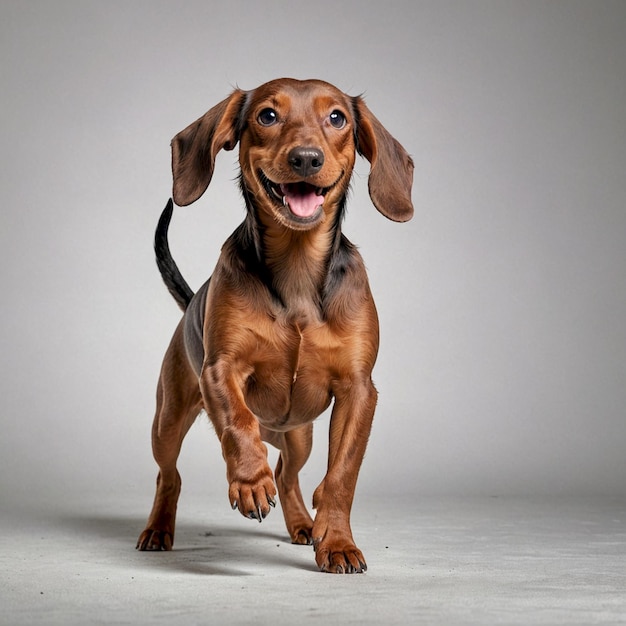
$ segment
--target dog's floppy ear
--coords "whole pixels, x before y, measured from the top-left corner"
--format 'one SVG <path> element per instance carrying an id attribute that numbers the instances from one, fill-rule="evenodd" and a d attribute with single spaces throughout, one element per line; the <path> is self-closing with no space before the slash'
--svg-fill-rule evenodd
<path id="1" fill-rule="evenodd" d="M 374 205 L 382 214 L 391 220 L 401 222 L 410 220 L 414 212 L 411 197 L 414 164 L 411 158 L 398 141 L 390 134 L 370 111 L 361 97 L 355 97 L 354 104 L 356 115 L 356 139 L 358 152 L 371 163 L 371 168 L 368 183 L 369 194 Z"/>
<path id="2" fill-rule="evenodd" d="M 186 206 L 197 200 L 206 190 L 212 178 L 216 155 L 221 149 L 232 150 L 239 140 L 240 119 L 247 92 L 236 89 L 230 96 L 212 108 L 201 117 L 175 136 L 171 142 L 172 154 L 173 194 L 174 201 L 180 206 Z"/>

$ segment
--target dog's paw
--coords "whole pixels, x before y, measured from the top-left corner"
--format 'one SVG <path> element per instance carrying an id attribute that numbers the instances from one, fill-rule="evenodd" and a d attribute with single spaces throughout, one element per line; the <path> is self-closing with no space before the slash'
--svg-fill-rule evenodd
<path id="1" fill-rule="evenodd" d="M 347 513 L 339 514 L 335 511 L 328 512 L 318 500 L 318 508 L 313 528 L 313 542 L 316 562 L 322 572 L 343 574 L 362 573 L 367 570 L 366 562 L 362 553 L 355 544 L 352 536 Z M 316 495 L 320 494 L 319 487 Z"/>
<path id="2" fill-rule="evenodd" d="M 318 542 L 314 541 L 315 556 L 316 562 L 322 572 L 341 574 L 363 573 L 368 569 L 362 553 L 354 544 L 340 545 L 329 545 L 329 542 L 322 541 Z"/>
<path id="3" fill-rule="evenodd" d="M 306 508 L 302 505 L 300 497 L 295 498 L 289 496 L 294 494 L 281 492 L 279 488 L 281 500 L 281 506 L 284 516 L 288 533 L 293 544 L 306 545 L 313 545 L 313 521 Z"/>
<path id="4" fill-rule="evenodd" d="M 254 483 L 235 481 L 231 482 L 229 489 L 229 499 L 233 510 L 239 510 L 244 517 L 262 522 L 269 513 L 271 509 L 276 506 L 276 488 L 270 472 L 269 476 L 265 476 Z"/>
<path id="5" fill-rule="evenodd" d="M 173 546 L 173 537 L 170 532 L 161 530 L 148 528 L 142 532 L 137 542 L 136 549 L 142 551 L 171 551 Z"/>
<path id="6" fill-rule="evenodd" d="M 313 545 L 312 531 L 312 527 L 304 527 L 302 528 L 296 529 L 291 532 L 291 540 L 293 544 L 304 545 Z"/>

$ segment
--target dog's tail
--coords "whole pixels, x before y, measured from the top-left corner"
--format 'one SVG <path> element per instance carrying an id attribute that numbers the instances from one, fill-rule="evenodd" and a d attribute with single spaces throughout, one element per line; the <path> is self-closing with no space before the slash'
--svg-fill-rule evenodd
<path id="1" fill-rule="evenodd" d="M 168 242 L 167 234 L 173 211 L 173 202 L 171 198 L 167 204 L 160 217 L 155 234 L 154 247 L 156 255 L 156 262 L 164 282 L 173 298 L 184 312 L 192 299 L 194 293 L 185 280 L 179 270 L 171 255 Z"/>

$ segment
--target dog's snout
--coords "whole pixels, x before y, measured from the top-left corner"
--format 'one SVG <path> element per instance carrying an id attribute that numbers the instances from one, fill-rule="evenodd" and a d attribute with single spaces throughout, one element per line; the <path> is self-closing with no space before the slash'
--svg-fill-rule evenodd
<path id="1" fill-rule="evenodd" d="M 303 177 L 309 177 L 319 172 L 323 165 L 324 161 L 324 154 L 320 149 L 312 147 L 296 147 L 289 152 L 288 161 L 293 171 Z"/>

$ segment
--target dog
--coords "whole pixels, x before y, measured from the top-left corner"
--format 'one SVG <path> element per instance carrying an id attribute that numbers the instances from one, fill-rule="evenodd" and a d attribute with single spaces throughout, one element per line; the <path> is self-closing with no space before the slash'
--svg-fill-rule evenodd
<path id="1" fill-rule="evenodd" d="M 276 79 L 249 91 L 237 89 L 172 139 L 173 202 L 182 207 L 191 204 L 205 192 L 212 178 L 217 153 L 239 145 L 240 185 L 247 213 L 245 219 L 225 243 L 212 276 L 195 294 L 184 280 L 170 253 L 166 235 L 174 207 L 171 198 L 160 218 L 155 237 L 156 260 L 165 284 L 184 313 L 162 362 L 152 434 L 153 455 L 159 467 L 154 505 L 137 545 L 138 550 L 171 550 L 174 540 L 176 507 L 182 483 L 176 464 L 184 436 L 200 412 L 205 409 L 218 436 L 225 462 L 230 505 L 244 516 L 262 522 L 279 499 L 291 542 L 313 546 L 317 566 L 326 573 L 361 573 L 367 569 L 365 558 L 353 540 L 350 517 L 357 477 L 365 453 L 378 396 L 371 377 L 379 345 L 378 319 L 362 258 L 353 244 L 342 234 L 341 225 L 357 153 L 370 162 L 368 189 L 373 204 L 386 218 L 402 223 L 413 216 L 411 193 L 414 166 L 411 157 L 371 113 L 361 96 L 351 97 L 323 80 Z M 314 520 L 304 504 L 298 476 L 311 451 L 313 421 L 332 404 L 327 473 L 313 495 Z M 268 464 L 265 441 L 281 451 L 274 474 Z"/>

